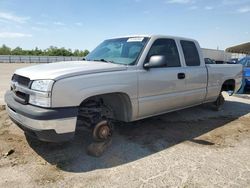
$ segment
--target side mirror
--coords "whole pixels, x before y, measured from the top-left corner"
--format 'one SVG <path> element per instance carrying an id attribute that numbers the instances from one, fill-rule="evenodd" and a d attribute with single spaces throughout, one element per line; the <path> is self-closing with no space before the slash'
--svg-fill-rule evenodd
<path id="1" fill-rule="evenodd" d="M 167 65 L 166 58 L 165 56 L 161 55 L 153 55 L 155 56 L 151 56 L 149 62 L 144 64 L 144 68 L 148 69 L 150 68 L 154 68 L 165 67 Z"/>

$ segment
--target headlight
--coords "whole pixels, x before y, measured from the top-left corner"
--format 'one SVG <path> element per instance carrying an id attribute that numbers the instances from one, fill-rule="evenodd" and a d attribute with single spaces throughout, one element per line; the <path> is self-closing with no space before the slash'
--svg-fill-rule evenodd
<path id="1" fill-rule="evenodd" d="M 33 90 L 47 92 L 51 91 L 54 81 L 52 80 L 36 80 L 32 82 L 31 89 Z"/>
<path id="2" fill-rule="evenodd" d="M 31 86 L 31 90 L 35 90 L 31 93 L 29 97 L 29 103 L 37 106 L 46 107 L 51 107 L 51 92 L 54 81 L 52 80 L 37 80 L 33 81 Z"/>

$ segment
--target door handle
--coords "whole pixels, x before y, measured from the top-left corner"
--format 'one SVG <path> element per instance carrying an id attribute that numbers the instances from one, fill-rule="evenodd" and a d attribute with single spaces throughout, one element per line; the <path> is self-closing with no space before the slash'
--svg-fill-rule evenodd
<path id="1" fill-rule="evenodd" d="M 185 79 L 185 73 L 178 73 L 178 79 Z"/>

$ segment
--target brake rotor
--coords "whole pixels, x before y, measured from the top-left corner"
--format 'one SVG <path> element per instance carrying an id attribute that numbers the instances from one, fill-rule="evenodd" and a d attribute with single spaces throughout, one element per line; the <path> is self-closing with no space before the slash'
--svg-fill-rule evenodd
<path id="1" fill-rule="evenodd" d="M 104 141 L 110 139 L 112 135 L 112 128 L 109 121 L 107 120 L 102 120 L 101 122 L 97 123 L 93 130 L 93 139 L 96 141 Z"/>

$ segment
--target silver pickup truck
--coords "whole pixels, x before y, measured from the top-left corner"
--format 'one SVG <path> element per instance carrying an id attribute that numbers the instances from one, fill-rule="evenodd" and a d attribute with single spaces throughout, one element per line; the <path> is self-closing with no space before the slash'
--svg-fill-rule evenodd
<path id="1" fill-rule="evenodd" d="M 11 89 L 6 93 L 5 98 L 8 114 L 13 121 L 28 134 L 44 141 L 57 142 L 73 138 L 77 126 L 83 126 L 89 128 L 95 141 L 101 141 L 109 139 L 112 134 L 114 122 L 129 122 L 206 103 L 213 102 L 218 107 L 224 102 L 221 91 L 235 92 L 240 88 L 242 80 L 242 65 L 205 65 L 203 55 L 197 41 L 185 38 L 156 35 L 151 36 L 136 36 L 122 37 L 105 40 L 82 61 L 61 62 L 48 64 L 42 64 L 16 70 L 11 81 Z"/>

